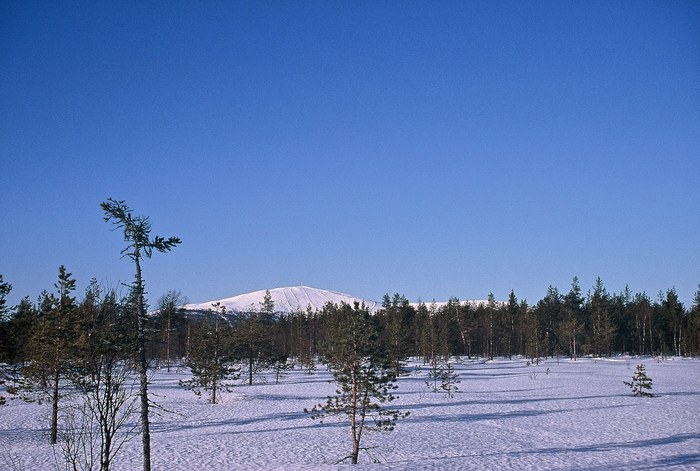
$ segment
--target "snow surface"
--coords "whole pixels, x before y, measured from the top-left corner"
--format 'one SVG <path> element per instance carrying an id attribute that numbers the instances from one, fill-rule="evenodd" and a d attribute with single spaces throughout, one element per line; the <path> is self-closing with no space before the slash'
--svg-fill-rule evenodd
<path id="1" fill-rule="evenodd" d="M 528 366 L 525 359 L 481 361 L 467 360 L 455 365 L 461 381 L 455 398 L 429 391 L 425 384 L 427 368 L 411 363 L 412 374 L 399 379 L 398 399 L 390 404 L 412 414 L 398 423 L 394 432 L 368 434 L 362 442 L 382 464 L 369 464 L 367 455 L 362 455 L 361 469 L 507 470 L 542 469 L 567 470 L 700 469 L 700 359 L 666 359 L 662 361 L 648 358 L 549 360 L 536 366 Z M 303 412 L 335 391 L 329 374 L 321 364 L 313 376 L 297 369 L 276 384 L 271 374 L 267 384 L 237 385 L 223 397 L 223 403 L 212 405 L 178 386 L 178 380 L 189 377 L 186 371 L 155 372 L 151 387 L 152 399 L 165 409 L 152 417 L 153 470 L 339 469 L 352 466 L 334 464 L 349 453 L 350 446 L 348 425 L 332 420 L 320 425 Z M 54 470 L 54 455 L 46 437 L 50 405 L 29 404 L 16 400 L 0 408 L 0 469 Z M 638 363 L 644 363 L 653 382 L 654 398 L 633 398 L 622 380 L 630 380 Z M 140 437 L 136 437 L 120 452 L 114 470 L 138 470 L 141 466 Z"/>

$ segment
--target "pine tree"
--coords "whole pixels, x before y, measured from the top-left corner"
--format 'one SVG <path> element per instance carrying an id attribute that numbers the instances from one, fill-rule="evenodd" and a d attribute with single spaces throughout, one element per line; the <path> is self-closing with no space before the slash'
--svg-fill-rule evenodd
<path id="1" fill-rule="evenodd" d="M 10 292 L 12 288 L 11 284 L 7 283 L 3 280 L 3 276 L 4 275 L 0 274 L 0 321 L 5 322 L 9 314 L 10 310 L 6 304 L 6 297 Z"/>
<path id="2" fill-rule="evenodd" d="M 431 363 L 431 367 L 428 372 L 429 381 L 426 381 L 426 385 L 434 392 L 444 391 L 449 398 L 453 398 L 458 389 L 457 384 L 460 384 L 459 374 L 455 372 L 454 368 L 451 362 L 443 359 L 435 357 Z"/>
<path id="3" fill-rule="evenodd" d="M 315 362 L 314 358 L 316 345 L 316 336 L 317 312 L 314 312 L 309 305 L 306 311 L 301 311 L 293 313 L 288 316 L 290 332 L 289 347 L 291 354 L 306 371 L 311 375 L 315 370 Z"/>
<path id="4" fill-rule="evenodd" d="M 284 354 L 280 354 L 275 360 L 272 365 L 272 369 L 275 377 L 275 384 L 279 384 L 280 379 L 288 374 L 288 371 L 293 369 L 295 367 L 295 363 L 289 361 L 288 355 Z"/>
<path id="5" fill-rule="evenodd" d="M 212 305 L 214 309 L 201 323 L 192 336 L 187 363 L 192 375 L 192 379 L 180 381 L 180 385 L 186 389 L 191 390 L 199 397 L 204 391 L 209 393 L 209 403 L 216 404 L 220 399 L 220 392 L 225 391 L 230 391 L 231 381 L 238 379 L 239 375 L 239 369 L 232 360 L 231 335 L 231 329 L 226 318 L 226 308 L 218 302 Z"/>
<path id="6" fill-rule="evenodd" d="M 652 379 L 647 376 L 645 370 L 645 364 L 639 364 L 637 366 L 631 382 L 623 381 L 623 383 L 632 389 L 633 396 L 648 397 L 653 397 L 653 393 L 649 392 L 652 388 Z"/>
<path id="7" fill-rule="evenodd" d="M 10 310 L 6 305 L 6 296 L 10 293 L 12 286 L 8 283 L 4 282 L 2 274 L 0 274 L 0 386 L 3 386 L 7 380 L 7 372 L 4 362 L 7 358 L 8 354 L 8 343 L 6 340 L 8 337 L 9 316 Z M 0 405 L 4 405 L 6 402 L 6 398 L 0 393 Z"/>
<path id="8" fill-rule="evenodd" d="M 134 216 L 131 209 L 126 205 L 125 201 L 118 201 L 111 198 L 100 204 L 105 214 L 104 222 L 111 222 L 117 227 L 122 229 L 127 247 L 120 252 L 135 263 L 135 279 L 133 285 L 136 305 L 137 319 L 137 349 L 140 384 L 141 423 L 143 455 L 143 471 L 150 471 L 151 467 L 150 450 L 150 435 L 147 364 L 145 348 L 145 336 L 146 312 L 144 295 L 145 291 L 141 268 L 141 262 L 144 258 L 150 258 L 155 250 L 159 252 L 167 252 L 182 242 L 176 237 L 165 238 L 158 236 L 150 239 L 151 225 L 149 218 L 144 216 Z"/>
<path id="9" fill-rule="evenodd" d="M 700 285 L 695 293 L 693 305 L 688 314 L 689 343 L 692 355 L 700 355 Z"/>
<path id="10" fill-rule="evenodd" d="M 28 347 L 32 331 L 37 324 L 39 315 L 37 306 L 28 297 L 24 297 L 14 309 L 14 314 L 8 322 L 6 330 L 7 334 L 6 340 L 6 356 L 3 360 L 9 364 L 22 364 L 28 361 Z"/>
<path id="11" fill-rule="evenodd" d="M 604 286 L 603 282 L 599 276 L 596 280 L 593 293 L 589 295 L 586 305 L 592 328 L 592 344 L 594 356 L 600 357 L 604 354 L 608 355 L 612 353 L 612 341 L 614 337 L 616 329 L 610 318 L 610 311 L 611 298 Z"/>
<path id="12" fill-rule="evenodd" d="M 352 446 L 351 454 L 341 461 L 349 458 L 353 464 L 357 464 L 364 430 L 392 431 L 397 420 L 408 415 L 395 409 L 390 409 L 383 405 L 395 398 L 390 392 L 398 387 L 394 385 L 396 378 L 394 365 L 388 359 L 385 351 L 379 343 L 377 329 L 366 307 L 355 303 L 354 308 L 344 304 L 337 308 L 325 307 L 324 313 L 331 316 L 337 327 L 334 340 L 327 345 L 323 354 L 337 386 L 336 395 L 328 397 L 325 404 L 317 404 L 311 410 L 312 418 L 322 420 L 328 416 L 346 417 L 350 423 Z"/>
<path id="13" fill-rule="evenodd" d="M 58 413 L 62 382 L 69 374 L 75 354 L 75 339 L 74 318 L 76 306 L 75 299 L 71 294 L 75 287 L 75 280 L 71 278 L 72 274 L 67 272 L 62 264 L 59 268 L 59 279 L 55 286 L 58 291 L 58 297 L 45 291 L 41 296 L 38 322 L 33 326 L 32 333 L 26 348 L 31 362 L 22 370 L 27 381 L 26 385 L 31 389 L 39 391 L 48 396 L 52 407 L 50 426 L 50 444 L 56 444 L 58 433 Z"/>
<path id="14" fill-rule="evenodd" d="M 125 443 L 138 433 L 138 421 L 134 420 L 138 407 L 138 392 L 137 381 L 134 376 L 133 361 L 129 361 L 134 349 L 133 323 L 128 322 L 132 317 L 127 305 L 128 299 L 118 303 L 114 290 L 103 293 L 94 279 L 86 290 L 85 298 L 78 308 L 80 316 L 78 330 L 81 334 L 77 340 L 76 371 L 74 382 L 80 391 L 82 401 L 74 401 L 72 412 L 65 417 L 73 423 L 62 433 L 64 456 L 73 469 L 93 469 L 93 461 L 97 459 L 97 448 L 99 448 L 99 470 L 108 471 L 112 465 L 115 457 Z"/>
<path id="15" fill-rule="evenodd" d="M 159 353 L 158 357 L 165 360 L 167 370 L 169 373 L 173 357 L 181 359 L 182 355 L 178 348 L 178 335 L 182 332 L 185 321 L 184 309 L 182 307 L 186 302 L 179 291 L 171 290 L 160 298 L 158 302 L 158 309 L 157 313 L 158 329 L 161 334 Z"/>
<path id="16" fill-rule="evenodd" d="M 529 357 L 532 364 L 539 364 L 540 361 L 543 354 L 543 337 L 541 333 L 540 321 L 538 317 L 539 310 L 535 309 L 522 309 L 525 306 L 521 306 L 521 311 L 524 315 L 523 325 L 524 323 L 525 350 L 526 356 Z"/>
<path id="17" fill-rule="evenodd" d="M 274 322 L 274 304 L 270 292 L 266 290 L 263 300 L 258 306 L 252 305 L 247 313 L 241 314 L 237 328 L 236 337 L 237 357 L 245 359 L 248 366 L 248 384 L 252 386 L 255 373 L 270 366 L 275 360 L 274 347 L 272 336 L 272 326 Z"/>
<path id="18" fill-rule="evenodd" d="M 506 318 L 502 336 L 502 344 L 506 350 L 504 352 L 510 360 L 515 350 L 516 342 L 516 322 L 518 311 L 518 301 L 513 289 L 511 290 L 505 310 Z"/>
<path id="19" fill-rule="evenodd" d="M 663 315 L 667 320 L 669 331 L 672 331 L 672 348 L 673 355 L 681 356 L 685 349 L 687 332 L 684 331 L 685 310 L 682 303 L 679 300 L 675 288 L 666 291 L 665 296 L 661 301 L 661 308 Z"/>
<path id="20" fill-rule="evenodd" d="M 388 293 L 383 296 L 382 309 L 377 315 L 381 322 L 382 328 L 382 336 L 381 340 L 386 347 L 390 359 L 394 365 L 397 377 L 401 374 L 404 367 L 405 362 L 409 355 L 410 348 L 415 341 L 411 339 L 411 333 L 409 329 L 415 315 L 415 310 L 410 305 L 407 299 L 403 296 L 397 293 L 391 298 Z"/>
<path id="21" fill-rule="evenodd" d="M 560 321 L 558 329 L 560 341 L 566 340 L 571 358 L 575 361 L 577 360 L 577 340 L 583 330 L 583 325 L 581 320 L 584 301 L 581 292 L 578 278 L 574 277 L 572 281 L 571 288 L 568 294 L 563 297 L 563 319 Z"/>

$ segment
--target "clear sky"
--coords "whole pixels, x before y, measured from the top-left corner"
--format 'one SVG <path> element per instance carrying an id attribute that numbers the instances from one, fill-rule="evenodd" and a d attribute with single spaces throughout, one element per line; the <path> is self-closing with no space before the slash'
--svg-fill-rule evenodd
<path id="1" fill-rule="evenodd" d="M 700 279 L 700 1 L 658 1 L 487 1 L 57 2 L 0 2 L 0 272 L 13 287 L 9 302 L 52 289 L 61 263 L 74 274 L 81 293 L 92 276 L 112 286 L 133 280 L 133 266 L 119 256 L 123 238 L 103 221 L 99 203 L 110 197 L 125 200 L 137 213 L 152 217 L 154 234 L 180 237 L 184 243 L 169 254 L 157 254 L 143 266 L 151 302 L 172 288 L 196 303 L 261 289 L 303 284 L 378 300 L 385 293 L 402 292 L 409 300 L 484 299 L 490 291 L 501 300 L 511 291 L 533 303 L 543 297 L 551 284 L 566 292 L 577 275 L 585 294 L 600 275 L 609 291 L 647 292 L 654 300 L 659 290 L 674 288 L 689 307 Z"/>

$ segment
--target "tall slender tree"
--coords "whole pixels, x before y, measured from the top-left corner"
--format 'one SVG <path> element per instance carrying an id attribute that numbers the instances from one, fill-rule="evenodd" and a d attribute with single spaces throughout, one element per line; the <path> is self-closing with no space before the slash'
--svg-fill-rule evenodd
<path id="1" fill-rule="evenodd" d="M 699 286 L 694 296 L 693 305 L 688 314 L 688 326 L 690 350 L 690 355 L 700 355 L 700 286 Z"/>
<path id="2" fill-rule="evenodd" d="M 505 307 L 505 313 L 506 317 L 503 331 L 502 332 L 502 346 L 504 349 L 503 353 L 511 359 L 516 345 L 516 322 L 518 311 L 518 301 L 513 289 L 511 290 L 507 304 Z"/>
<path id="3" fill-rule="evenodd" d="M 186 389 L 193 391 L 197 396 L 201 396 L 203 392 L 209 392 L 209 401 L 212 405 L 220 401 L 221 391 L 229 391 L 233 381 L 239 377 L 239 369 L 232 356 L 233 349 L 231 343 L 231 327 L 226 316 L 226 307 L 216 302 L 198 325 L 193 334 L 187 364 L 191 370 L 192 378 L 188 380 L 181 380 L 179 384 Z"/>
<path id="4" fill-rule="evenodd" d="M 665 319 L 668 326 L 669 333 L 673 333 L 670 341 L 672 346 L 672 354 L 680 357 L 685 350 L 687 332 L 684 331 L 685 317 L 685 310 L 682 303 L 679 300 L 675 288 L 666 291 L 665 296 L 661 301 L 661 308 L 662 314 Z"/>
<path id="5" fill-rule="evenodd" d="M 184 309 L 182 307 L 186 302 L 179 291 L 175 290 L 171 290 L 158 300 L 158 310 L 157 314 L 158 328 L 161 335 L 158 340 L 159 344 L 158 355 L 159 360 L 165 360 L 167 371 L 170 372 L 171 364 L 174 355 L 177 353 L 177 357 L 182 357 L 182 352 L 178 351 L 176 341 L 178 336 L 181 332 L 185 323 Z"/>
<path id="6" fill-rule="evenodd" d="M 404 296 L 395 293 L 392 299 L 385 293 L 382 304 L 382 309 L 377 315 L 381 325 L 382 335 L 381 340 L 387 348 L 387 352 L 390 360 L 394 365 L 397 377 L 401 374 L 404 362 L 409 356 L 411 347 L 414 342 L 411 338 L 412 333 L 409 327 L 415 315 L 415 311 Z"/>
<path id="7" fill-rule="evenodd" d="M 324 310 L 337 324 L 335 341 L 326 346 L 323 356 L 334 377 L 337 387 L 336 396 L 328 396 L 326 404 L 316 404 L 311 411 L 313 418 L 322 420 L 327 416 L 345 416 L 350 422 L 352 450 L 348 457 L 353 464 L 357 464 L 363 435 L 366 430 L 371 429 L 389 431 L 393 429 L 398 418 L 409 415 L 382 405 L 394 399 L 391 391 L 395 389 L 395 369 L 387 357 L 385 349 L 378 341 L 377 328 L 366 307 L 355 302 L 354 309 L 346 304 L 336 307 L 327 305 Z"/>
<path id="8" fill-rule="evenodd" d="M 593 293 L 589 295 L 586 304 L 587 311 L 590 319 L 592 330 L 592 342 L 594 356 L 600 357 L 604 354 L 610 355 L 612 346 L 612 340 L 615 333 L 615 327 L 611 321 L 609 311 L 611 299 L 600 277 L 598 277 L 595 283 Z"/>
<path id="9" fill-rule="evenodd" d="M 147 373 L 148 367 L 145 349 L 145 335 L 146 313 L 144 295 L 144 281 L 142 276 L 141 263 L 144 258 L 150 258 L 154 251 L 167 252 L 182 242 L 178 237 L 165 238 L 160 236 L 151 237 L 151 223 L 149 218 L 145 216 L 134 216 L 131 210 L 123 200 L 118 201 L 111 198 L 101 203 L 101 207 L 105 214 L 104 222 L 112 222 L 117 228 L 122 229 L 124 240 L 127 245 L 120 253 L 131 260 L 135 267 L 135 279 L 132 286 L 136 303 L 137 315 L 137 349 L 140 386 L 141 423 L 143 453 L 143 471 L 151 471 L 148 385 Z"/>
<path id="10" fill-rule="evenodd" d="M 6 305 L 6 296 L 10 293 L 12 286 L 8 283 L 4 282 L 2 274 L 0 274 L 0 387 L 6 383 L 6 376 L 7 374 L 4 367 L 4 360 L 6 360 L 8 356 L 9 346 L 7 340 L 8 336 L 9 318 L 10 309 Z M 0 405 L 5 404 L 6 398 L 0 393 Z"/>
<path id="11" fill-rule="evenodd" d="M 566 341 L 570 356 L 575 361 L 577 358 L 577 341 L 583 329 L 582 316 L 582 312 L 584 300 L 582 296 L 578 278 L 574 277 L 572 281 L 570 292 L 563 297 L 563 318 L 559 324 L 559 337 L 562 342 Z"/>
<path id="12" fill-rule="evenodd" d="M 10 292 L 12 288 L 11 284 L 7 283 L 3 280 L 3 276 L 4 275 L 0 274 L 0 321 L 6 321 L 6 315 L 9 314 L 9 310 L 6 304 L 6 297 Z"/>
<path id="13" fill-rule="evenodd" d="M 59 268 L 59 279 L 55 286 L 58 291 L 58 297 L 52 293 L 44 292 L 40 298 L 40 308 L 38 322 L 33 326 L 32 333 L 27 346 L 28 355 L 31 361 L 23 370 L 24 375 L 28 381 L 27 385 L 33 390 L 40 391 L 48 396 L 52 407 L 50 425 L 50 444 L 56 444 L 58 435 L 58 414 L 62 380 L 67 377 L 71 366 L 71 361 L 75 354 L 74 348 L 75 332 L 72 325 L 74 312 L 76 308 L 75 299 L 72 294 L 75 288 L 75 280 L 71 278 L 72 274 L 67 271 L 62 264 Z"/>
<path id="14" fill-rule="evenodd" d="M 266 290 L 263 300 L 258 306 L 252 305 L 247 313 L 241 314 L 236 332 L 238 353 L 239 358 L 246 360 L 248 367 L 248 384 L 253 385 L 254 374 L 269 365 L 274 360 L 274 346 L 272 336 L 272 326 L 275 322 L 274 315 L 275 306 L 269 290 Z"/>

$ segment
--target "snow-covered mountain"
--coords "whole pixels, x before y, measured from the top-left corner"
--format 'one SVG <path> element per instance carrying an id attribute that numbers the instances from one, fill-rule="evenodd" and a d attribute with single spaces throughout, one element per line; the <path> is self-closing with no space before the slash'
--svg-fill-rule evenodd
<path id="1" fill-rule="evenodd" d="M 325 290 L 304 286 L 272 288 L 269 291 L 275 307 L 275 311 L 279 313 L 286 313 L 306 311 L 309 306 L 313 311 L 322 309 L 328 301 L 338 305 L 342 302 L 352 305 L 356 301 L 364 304 L 373 312 L 381 308 L 381 303 L 334 291 Z M 246 312 L 259 309 L 263 301 L 266 290 L 260 290 L 227 298 L 196 304 L 188 304 L 183 307 L 189 311 L 205 311 L 212 308 L 212 304 L 217 302 L 226 307 L 227 312 Z"/>
<path id="2" fill-rule="evenodd" d="M 381 302 L 365 299 L 336 291 L 326 290 L 305 286 L 295 286 L 269 289 L 277 313 L 289 313 L 301 311 L 305 311 L 310 307 L 312 311 L 321 310 L 327 302 L 338 304 L 345 303 L 351 305 L 355 302 L 364 303 L 371 312 L 375 312 L 381 308 Z M 213 309 L 212 305 L 217 302 L 226 307 L 226 311 L 230 313 L 248 312 L 260 309 L 266 290 L 260 290 L 252 292 L 218 300 L 214 300 L 196 304 L 188 304 L 182 307 L 188 311 L 205 311 Z M 461 304 L 469 304 L 475 307 L 488 302 L 484 300 L 461 301 Z M 439 308 L 447 304 L 446 302 L 426 302 L 426 306 Z M 414 307 L 418 308 L 418 303 L 411 303 Z"/>

